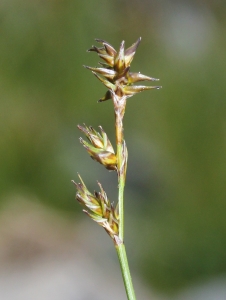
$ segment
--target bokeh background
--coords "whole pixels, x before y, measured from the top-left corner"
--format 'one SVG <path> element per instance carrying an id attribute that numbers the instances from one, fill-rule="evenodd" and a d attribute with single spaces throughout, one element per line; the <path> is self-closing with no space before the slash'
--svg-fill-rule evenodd
<path id="1" fill-rule="evenodd" d="M 78 171 L 91 191 L 97 188 L 96 179 L 101 182 L 111 200 L 115 202 L 117 198 L 117 181 L 115 173 L 106 171 L 103 167 L 90 159 L 78 140 L 81 134 L 75 126 L 84 122 L 96 128 L 101 124 L 114 142 L 114 116 L 111 102 L 97 104 L 97 100 L 105 94 L 106 88 L 81 65 L 97 66 L 98 58 L 96 54 L 85 52 L 95 43 L 94 38 L 100 38 L 108 41 L 117 48 L 123 39 L 128 47 L 141 36 L 142 40 L 131 67 L 132 71 L 159 78 L 163 89 L 143 92 L 128 100 L 124 123 L 125 133 L 129 154 L 128 175 L 125 196 L 125 229 L 129 260 L 139 299 L 226 299 L 226 98 L 226 1 L 159 1 L 117 0 L 113 1 L 39 0 L 2 0 L 0 4 L 0 159 L 0 297 L 7 300 L 47 299 L 99 299 L 108 293 L 108 299 L 125 299 L 117 258 L 112 243 L 103 230 L 91 222 L 81 211 L 81 206 L 74 200 L 75 190 L 70 180 L 77 179 Z"/>

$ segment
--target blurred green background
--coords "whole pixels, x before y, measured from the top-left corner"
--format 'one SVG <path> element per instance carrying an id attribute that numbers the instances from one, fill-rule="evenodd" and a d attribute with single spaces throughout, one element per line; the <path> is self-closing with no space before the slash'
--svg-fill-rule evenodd
<path id="1" fill-rule="evenodd" d="M 75 126 L 84 122 L 96 128 L 101 124 L 114 142 L 114 115 L 111 101 L 97 105 L 97 101 L 105 92 L 105 87 L 81 65 L 97 66 L 99 60 L 96 54 L 85 52 L 95 43 L 94 38 L 100 38 L 108 41 L 117 49 L 121 41 L 125 39 L 127 48 L 141 36 L 142 40 L 131 67 L 132 71 L 159 78 L 163 89 L 141 93 L 128 100 L 124 124 L 129 156 L 126 192 L 126 240 L 132 268 L 151 286 L 163 293 L 174 292 L 199 280 L 213 277 L 226 272 L 226 123 L 225 81 L 226 77 L 226 3 L 222 1 L 125 1 L 25 0 L 3 0 L 0 4 L 0 87 L 1 91 L 0 110 L 0 206 L 4 207 L 9 196 L 13 194 L 25 195 L 42 202 L 48 207 L 59 210 L 65 217 L 75 219 L 83 218 L 79 204 L 74 201 L 75 189 L 69 180 L 76 179 L 79 171 L 90 190 L 96 189 L 96 179 L 102 182 L 112 202 L 117 200 L 117 180 L 115 174 L 107 171 L 88 157 L 78 140 L 81 134 Z"/>

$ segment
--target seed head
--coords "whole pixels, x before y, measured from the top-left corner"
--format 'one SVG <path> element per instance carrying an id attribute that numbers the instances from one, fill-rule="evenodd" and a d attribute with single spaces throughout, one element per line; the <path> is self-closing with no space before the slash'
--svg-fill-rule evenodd
<path id="1" fill-rule="evenodd" d="M 133 84 L 140 81 L 158 81 L 158 79 L 147 76 L 140 73 L 136 73 L 130 72 L 130 65 L 133 59 L 137 49 L 138 45 L 140 44 L 141 38 L 139 38 L 132 46 L 125 50 L 124 47 L 125 43 L 123 40 L 120 46 L 118 52 L 114 49 L 112 45 L 105 41 L 100 39 L 95 40 L 103 46 L 100 48 L 93 46 L 87 51 L 91 52 L 92 51 L 97 53 L 100 58 L 104 60 L 104 63 L 100 61 L 101 68 L 96 68 L 85 66 L 87 69 L 91 70 L 94 75 L 106 86 L 108 90 L 105 95 L 105 96 L 100 99 L 99 102 L 105 101 L 112 98 L 112 92 L 121 97 L 125 96 L 128 98 L 139 92 L 146 90 L 153 89 L 158 89 L 162 87 L 158 86 L 137 86 Z"/>
<path id="2" fill-rule="evenodd" d="M 101 192 L 94 191 L 94 194 L 91 194 L 85 185 L 79 174 L 78 176 L 80 180 L 80 183 L 75 183 L 77 182 L 72 181 L 77 189 L 76 198 L 79 202 L 81 204 L 86 207 L 87 210 L 83 210 L 90 218 L 96 222 L 106 230 L 109 235 L 113 238 L 118 235 L 118 227 L 119 221 L 118 212 L 118 208 L 114 208 L 110 202 L 105 191 L 103 190 L 102 185 L 98 182 L 99 187 Z"/>
<path id="3" fill-rule="evenodd" d="M 89 154 L 93 159 L 97 161 L 103 165 L 109 170 L 117 170 L 117 158 L 111 143 L 106 134 L 101 126 L 99 126 L 101 134 L 95 130 L 92 126 L 88 127 L 84 124 L 84 126 L 78 125 L 79 130 L 81 130 L 86 136 L 91 144 L 90 144 L 81 138 L 80 137 L 80 141 L 86 149 Z"/>

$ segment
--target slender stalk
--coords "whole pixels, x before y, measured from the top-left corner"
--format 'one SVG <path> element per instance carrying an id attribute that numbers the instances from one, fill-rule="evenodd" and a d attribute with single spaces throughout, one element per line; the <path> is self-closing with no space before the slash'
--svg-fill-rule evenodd
<path id="1" fill-rule="evenodd" d="M 117 154 L 117 159 L 118 181 L 118 197 L 119 219 L 119 235 L 114 238 L 115 247 L 117 252 L 122 273 L 125 288 L 128 300 L 136 300 L 135 294 L 130 273 L 126 252 L 124 242 L 124 191 L 126 176 L 127 163 L 127 159 L 128 155 L 123 133 L 123 119 L 125 110 L 126 102 L 126 97 L 120 97 L 113 94 L 113 98 L 115 113 L 115 126 L 116 132 Z"/>
<path id="2" fill-rule="evenodd" d="M 122 275 L 127 296 L 128 300 L 136 300 L 136 298 L 133 286 L 129 268 L 127 258 L 125 247 L 125 245 L 123 244 L 118 244 L 120 245 L 115 245 L 115 246 L 118 256 L 120 264 Z"/>
<path id="3" fill-rule="evenodd" d="M 115 115 L 115 129 L 116 133 L 117 155 L 117 162 L 118 184 L 118 197 L 119 219 L 119 238 L 123 243 L 124 237 L 124 189 L 126 177 L 127 161 L 127 151 L 123 133 L 123 119 L 125 111 L 126 103 L 126 97 L 124 96 L 121 97 L 116 95 L 115 93 L 112 93 L 112 97 L 114 105 Z"/>
<path id="4" fill-rule="evenodd" d="M 119 175 L 118 178 L 118 197 L 119 215 L 119 237 L 121 241 L 124 241 L 124 193 L 125 181 L 123 177 Z M 122 145 L 118 145 L 117 148 L 117 152 L 120 153 L 122 152 Z M 118 156 L 118 160 L 121 160 L 122 158 Z"/>

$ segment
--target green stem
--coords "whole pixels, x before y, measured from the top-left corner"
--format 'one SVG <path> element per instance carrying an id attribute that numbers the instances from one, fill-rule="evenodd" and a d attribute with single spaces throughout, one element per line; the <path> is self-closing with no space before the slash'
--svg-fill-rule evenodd
<path id="1" fill-rule="evenodd" d="M 126 102 L 126 98 L 119 98 L 115 96 L 115 99 L 113 96 L 115 107 L 115 121 L 116 134 L 117 152 L 118 186 L 118 198 L 119 220 L 119 235 L 114 238 L 115 247 L 117 252 L 121 269 L 122 275 L 127 296 L 128 300 L 136 300 L 135 294 L 130 273 L 124 242 L 124 190 L 126 178 L 127 160 L 127 156 L 128 156 L 123 134 L 123 118 L 125 110 Z"/>
<path id="2" fill-rule="evenodd" d="M 118 256 L 125 288 L 128 300 L 136 300 L 129 268 L 125 249 L 124 242 L 124 190 L 126 178 L 127 160 L 128 155 L 123 133 L 123 117 L 125 112 L 126 102 L 127 97 L 125 96 L 120 97 L 112 93 L 113 101 L 114 102 L 115 116 L 116 141 L 117 147 L 117 162 L 118 184 L 118 196 L 119 230 L 119 234 L 114 236 L 114 240 L 115 246 Z"/>
<path id="3" fill-rule="evenodd" d="M 125 245 L 119 242 L 119 244 L 117 244 L 117 240 L 115 246 L 117 252 L 120 264 L 122 274 L 128 300 L 136 300 L 136 298 L 133 286 L 129 268 L 127 258 L 125 247 Z"/>

